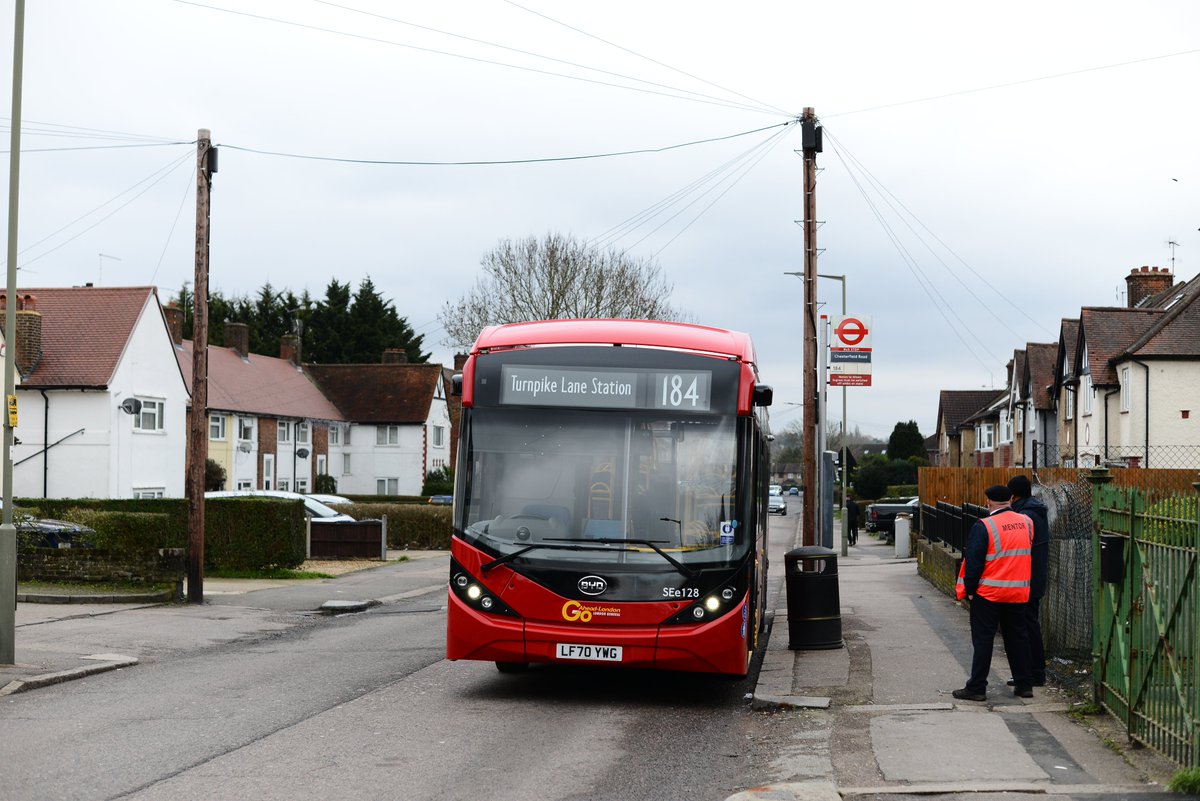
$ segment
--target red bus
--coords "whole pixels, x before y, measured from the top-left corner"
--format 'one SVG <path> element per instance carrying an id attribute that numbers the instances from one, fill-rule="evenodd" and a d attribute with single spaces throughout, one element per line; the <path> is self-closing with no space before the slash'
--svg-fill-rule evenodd
<path id="1" fill-rule="evenodd" d="M 631 320 L 555 320 L 488 327 L 481 333 L 454 384 L 463 401 L 453 513 L 447 643 L 447 659 L 492 660 L 503 673 L 522 670 L 532 663 L 609 665 L 745 675 L 765 623 L 769 461 L 764 407 L 771 405 L 772 388 L 759 383 L 752 341 L 747 334 L 687 324 Z"/>

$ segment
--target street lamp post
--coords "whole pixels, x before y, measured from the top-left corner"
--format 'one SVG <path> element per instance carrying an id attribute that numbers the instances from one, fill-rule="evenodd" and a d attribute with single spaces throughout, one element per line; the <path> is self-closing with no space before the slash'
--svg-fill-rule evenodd
<path id="1" fill-rule="evenodd" d="M 841 477 L 841 501 L 843 509 L 843 520 L 841 544 L 841 556 L 848 556 L 848 533 L 846 529 L 846 520 L 845 511 L 847 499 L 848 464 L 848 447 L 847 443 L 848 431 L 847 400 L 847 388 L 842 385 L 842 408 Z M 842 316 L 845 317 L 847 313 L 846 292 L 846 275 L 817 274 L 819 278 L 824 278 L 841 281 L 842 295 Z"/>

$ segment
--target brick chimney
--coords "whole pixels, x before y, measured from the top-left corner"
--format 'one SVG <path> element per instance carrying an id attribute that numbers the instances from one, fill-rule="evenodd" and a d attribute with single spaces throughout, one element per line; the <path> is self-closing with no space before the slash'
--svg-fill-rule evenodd
<path id="1" fill-rule="evenodd" d="M 382 364 L 407 364 L 407 355 L 405 350 L 397 348 L 388 348 L 383 351 L 382 360 Z"/>
<path id="2" fill-rule="evenodd" d="M 299 366 L 301 362 L 301 342 L 299 336 L 292 334 L 282 335 L 280 342 L 280 358 L 290 361 L 295 365 Z"/>
<path id="3" fill-rule="evenodd" d="M 42 353 L 42 315 L 37 310 L 37 297 L 31 294 L 18 295 L 15 321 L 16 337 L 16 347 L 10 351 L 15 353 L 14 366 L 23 378 L 28 377 L 40 360 Z M 6 330 L 7 318 L 7 300 L 6 293 L 0 291 L 0 331 Z"/>
<path id="4" fill-rule="evenodd" d="M 1174 283 L 1174 277 L 1167 268 L 1143 266 L 1139 269 L 1135 267 L 1126 278 L 1127 286 L 1127 305 L 1131 308 L 1137 307 L 1143 301 L 1148 298 L 1170 289 Z"/>
<path id="5" fill-rule="evenodd" d="M 223 325 L 224 339 L 225 347 L 230 348 L 244 358 L 248 355 L 248 348 L 249 336 L 248 325 L 244 323 L 225 321 Z"/>
<path id="6" fill-rule="evenodd" d="M 163 311 L 169 333 L 174 344 L 178 345 L 182 344 L 183 334 L 184 314 L 183 310 L 172 304 L 163 307 Z"/>
<path id="7" fill-rule="evenodd" d="M 463 370 L 469 354 L 463 353 L 456 353 L 454 356 L 454 371 L 460 374 Z"/>

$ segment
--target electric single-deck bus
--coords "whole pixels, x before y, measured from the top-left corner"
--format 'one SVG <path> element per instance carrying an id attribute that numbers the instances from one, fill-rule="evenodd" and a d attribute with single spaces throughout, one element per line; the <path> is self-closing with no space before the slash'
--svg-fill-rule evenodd
<path id="1" fill-rule="evenodd" d="M 480 334 L 454 384 L 463 401 L 453 512 L 447 644 L 447 658 L 494 661 L 502 672 L 518 671 L 533 663 L 608 665 L 745 675 L 763 627 L 767 561 L 769 459 L 764 407 L 771 405 L 772 389 L 759 383 L 752 341 L 747 334 L 687 324 L 631 320 L 556 320 L 489 327 Z"/>

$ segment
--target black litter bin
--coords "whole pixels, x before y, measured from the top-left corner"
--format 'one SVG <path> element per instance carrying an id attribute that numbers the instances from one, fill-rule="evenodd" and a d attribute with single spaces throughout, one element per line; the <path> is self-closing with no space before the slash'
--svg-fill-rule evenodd
<path id="1" fill-rule="evenodd" d="M 785 568 L 789 637 L 789 650 L 835 649 L 843 647 L 837 568 L 837 554 L 833 549 L 817 546 L 807 546 L 785 553 Z"/>

